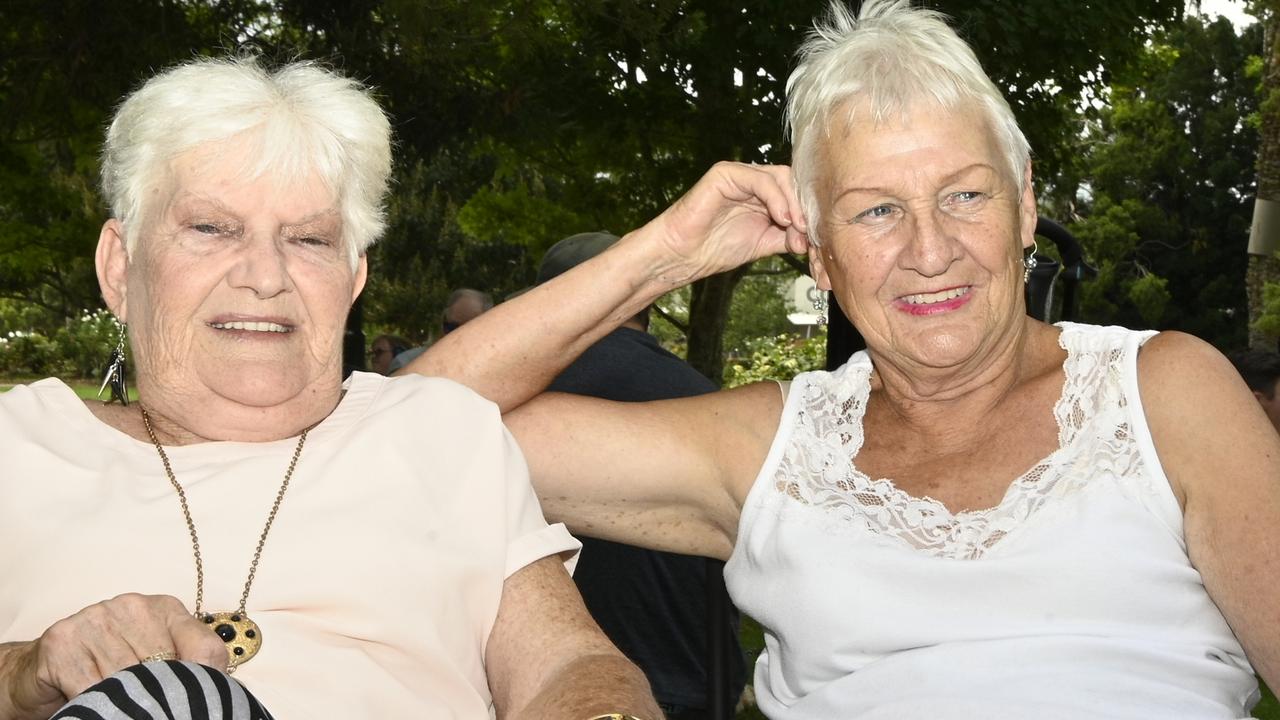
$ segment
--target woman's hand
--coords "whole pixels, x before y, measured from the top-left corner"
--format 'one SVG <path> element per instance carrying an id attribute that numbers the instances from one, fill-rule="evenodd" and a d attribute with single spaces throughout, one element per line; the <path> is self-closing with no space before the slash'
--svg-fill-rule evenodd
<path id="1" fill-rule="evenodd" d="M 696 185 L 664 212 L 634 234 L 653 235 L 666 245 L 671 257 L 671 266 L 659 269 L 660 276 L 673 285 L 682 285 L 694 280 L 731 269 L 759 258 L 784 252 L 803 253 L 807 251 L 807 224 L 796 196 L 789 167 L 720 162 L 716 164 Z"/>
<path id="2" fill-rule="evenodd" d="M 12 645 L 0 651 L 0 720 L 30 717 L 47 718 L 68 700 L 105 678 L 146 658 L 162 654 L 218 668 L 227 666 L 226 646 L 205 624 L 198 621 L 179 600 L 171 596 L 157 595 L 124 594 L 88 607 L 52 625 L 37 641 Z"/>

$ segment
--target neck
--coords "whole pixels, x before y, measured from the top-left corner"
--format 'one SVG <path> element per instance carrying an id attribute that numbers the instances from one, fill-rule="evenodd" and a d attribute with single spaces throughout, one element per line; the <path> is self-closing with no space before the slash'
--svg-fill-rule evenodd
<path id="1" fill-rule="evenodd" d="M 265 407 L 248 406 L 217 396 L 197 399 L 155 391 L 139 381 L 140 404 L 146 409 L 157 438 L 164 445 L 184 445 L 215 441 L 268 442 L 297 436 L 304 430 L 318 424 L 334 410 L 342 396 L 342 387 L 335 386 L 331 392 L 313 392 L 282 404 Z M 140 411 L 131 407 L 117 428 L 141 440 L 149 440 L 141 421 Z"/>
<path id="2" fill-rule="evenodd" d="M 933 368 L 910 362 L 897 362 L 869 350 L 873 362 L 872 401 L 877 402 L 908 426 L 926 434 L 935 434 L 946 428 L 982 429 L 981 419 L 999 405 L 1021 381 L 1037 372 L 1031 350 L 1040 334 L 1052 329 L 1034 322 L 1018 323 L 1008 332 L 993 341 L 990 347 L 955 367 Z"/>

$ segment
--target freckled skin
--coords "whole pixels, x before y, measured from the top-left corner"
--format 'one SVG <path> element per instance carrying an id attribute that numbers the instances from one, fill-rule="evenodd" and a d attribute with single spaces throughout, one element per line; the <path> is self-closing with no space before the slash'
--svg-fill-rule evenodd
<path id="1" fill-rule="evenodd" d="M 836 131 L 818 156 L 826 159 L 818 179 L 821 247 L 810 255 L 818 287 L 833 290 L 879 360 L 913 370 L 983 364 L 986 354 L 1003 345 L 1021 323 L 1022 284 L 1021 267 L 1022 247 L 1030 247 L 1035 220 L 1034 200 L 1029 183 L 1021 193 L 984 115 L 972 108 L 946 112 L 921 102 L 911 107 L 907 118 L 875 126 L 864 107 L 854 106 L 854 120 L 845 134 Z M 960 292 L 963 298 L 934 306 L 929 313 L 908 301 L 929 294 L 941 300 L 944 291 Z"/>

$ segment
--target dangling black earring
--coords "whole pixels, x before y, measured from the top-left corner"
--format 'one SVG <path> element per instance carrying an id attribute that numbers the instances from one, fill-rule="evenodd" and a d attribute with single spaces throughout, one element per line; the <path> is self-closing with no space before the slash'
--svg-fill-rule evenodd
<path id="1" fill-rule="evenodd" d="M 98 394 L 99 400 L 109 385 L 110 389 L 110 397 L 107 404 L 118 400 L 124 406 L 129 405 L 127 382 L 126 378 L 127 372 L 125 357 L 125 345 L 127 330 L 127 326 L 117 319 L 118 331 L 118 341 L 110 356 L 108 368 Z"/>

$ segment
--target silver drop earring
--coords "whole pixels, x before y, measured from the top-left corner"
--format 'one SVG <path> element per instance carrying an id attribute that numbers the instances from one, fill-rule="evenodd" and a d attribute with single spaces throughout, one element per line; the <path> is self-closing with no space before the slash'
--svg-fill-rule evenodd
<path id="1" fill-rule="evenodd" d="M 828 305 L 826 298 L 826 293 L 815 288 L 811 302 L 817 316 L 817 325 L 822 326 L 827 324 L 826 312 Z"/>
<path id="2" fill-rule="evenodd" d="M 1022 263 L 1024 267 L 1024 284 L 1028 283 L 1032 271 L 1038 264 L 1036 257 L 1038 250 L 1038 242 L 1033 239 L 1033 247 L 1031 253 L 1027 256 L 1023 258 Z"/>
<path id="3" fill-rule="evenodd" d="M 110 387 L 110 396 L 107 403 L 118 401 L 125 406 L 129 405 L 127 382 L 127 370 L 125 358 L 125 345 L 127 334 L 127 326 L 116 318 L 118 329 L 118 337 L 116 347 L 112 350 L 109 360 L 107 371 L 97 396 L 99 400 L 108 387 Z"/>

